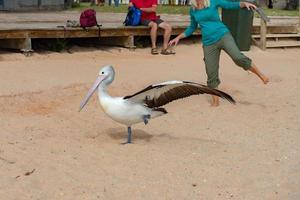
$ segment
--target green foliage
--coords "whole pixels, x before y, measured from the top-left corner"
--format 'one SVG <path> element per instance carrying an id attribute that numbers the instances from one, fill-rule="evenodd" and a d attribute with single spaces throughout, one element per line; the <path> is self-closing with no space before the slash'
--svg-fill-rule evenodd
<path id="1" fill-rule="evenodd" d="M 69 45 L 67 40 L 65 39 L 54 39 L 56 40 L 52 43 L 48 44 L 49 50 L 51 51 L 60 52 L 64 50 L 69 49 Z"/>
<path id="2" fill-rule="evenodd" d="M 81 4 L 76 2 L 73 2 L 71 6 L 73 8 L 80 8 L 81 6 Z"/>
<path id="3" fill-rule="evenodd" d="M 89 8 L 93 8 L 94 9 L 98 12 L 102 12 L 119 13 L 126 13 L 127 11 L 128 5 L 121 4 L 117 7 L 116 7 L 113 5 L 110 6 L 106 4 L 104 6 L 100 6 L 92 5 L 89 3 L 80 3 L 80 6 L 72 8 L 70 9 L 75 10 L 82 11 Z M 189 8 L 189 6 L 175 6 L 163 5 L 159 5 L 157 9 L 157 13 L 174 14 L 188 14 Z"/>
<path id="4" fill-rule="evenodd" d="M 263 8 L 263 9 L 266 14 L 266 15 L 271 16 L 298 16 L 299 11 L 297 10 L 291 10 L 275 9 L 276 8 L 270 9 L 266 7 Z"/>
<path id="5" fill-rule="evenodd" d="M 80 3 L 80 5 L 76 7 L 71 8 L 71 10 L 76 10 L 81 11 L 88 8 L 92 8 L 99 12 L 121 13 L 126 13 L 127 11 L 127 5 L 121 4 L 117 7 L 113 5 L 110 6 L 106 4 L 103 6 L 99 6 L 93 5 L 92 7 L 90 3 Z M 166 5 L 158 5 L 157 12 L 159 14 L 179 14 L 188 15 L 190 6 L 186 6 Z M 286 10 L 278 9 L 272 8 L 274 9 L 269 9 L 267 7 L 263 8 L 265 12 L 268 16 L 298 16 L 299 11 L 297 10 Z"/>
<path id="6" fill-rule="evenodd" d="M 106 4 L 104 6 L 100 6 L 92 5 L 89 3 L 80 3 L 80 6 L 73 8 L 71 9 L 74 10 L 82 11 L 89 8 L 95 9 L 98 12 L 103 12 L 120 13 L 126 13 L 127 11 L 127 5 L 121 5 L 117 7 L 113 6 L 115 5 L 110 6 Z"/>
<path id="7" fill-rule="evenodd" d="M 170 5 L 159 5 L 158 8 L 158 13 L 173 14 L 179 14 L 188 15 L 189 13 L 190 6 L 180 6 L 172 5 L 174 6 Z"/>

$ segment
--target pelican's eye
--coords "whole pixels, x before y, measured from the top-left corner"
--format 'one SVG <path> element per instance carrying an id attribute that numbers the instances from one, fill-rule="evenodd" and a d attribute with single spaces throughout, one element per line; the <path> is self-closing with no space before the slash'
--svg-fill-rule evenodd
<path id="1" fill-rule="evenodd" d="M 104 74 L 104 72 L 101 73 Z"/>

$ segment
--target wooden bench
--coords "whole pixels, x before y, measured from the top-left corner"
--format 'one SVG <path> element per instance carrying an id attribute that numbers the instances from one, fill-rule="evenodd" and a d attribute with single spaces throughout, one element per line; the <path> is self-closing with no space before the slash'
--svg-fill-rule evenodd
<path id="1" fill-rule="evenodd" d="M 31 41 L 32 39 L 59 38 L 100 38 L 104 45 L 105 44 L 116 45 L 131 48 L 135 48 L 134 39 L 135 36 L 149 36 L 150 32 L 149 28 L 145 26 L 136 26 L 132 27 L 118 26 L 112 24 L 100 27 L 100 37 L 99 36 L 99 29 L 96 27 L 88 28 L 86 31 L 79 27 L 77 28 L 62 27 L 48 28 L 24 28 L 14 29 L 0 30 L 0 47 L 7 48 L 12 48 L 19 49 L 24 52 L 32 51 Z M 174 25 L 172 31 L 172 35 L 177 35 L 184 31 L 187 25 Z M 158 35 L 163 35 L 163 30 L 158 29 Z M 201 34 L 199 30 L 193 34 L 198 35 Z"/>
<path id="2" fill-rule="evenodd" d="M 50 26 L 49 28 L 44 26 L 36 25 L 36 27 L 24 27 L 12 28 L 0 29 L 0 47 L 5 48 L 11 48 L 18 49 L 24 52 L 24 53 L 32 51 L 32 47 L 31 42 L 32 39 L 55 38 L 99 38 L 99 31 L 97 27 L 89 28 L 86 31 L 81 28 L 74 28 Z M 116 23 L 109 24 L 105 24 L 101 27 L 100 32 L 100 37 L 101 43 L 105 44 L 116 45 L 131 48 L 135 48 L 134 39 L 135 36 L 149 36 L 150 32 L 148 27 L 142 26 L 126 27 Z M 298 26 L 289 25 L 285 26 L 275 25 L 273 26 L 268 26 L 268 29 L 264 31 L 270 34 L 295 33 L 298 33 Z M 177 35 L 183 32 L 187 28 L 188 23 L 178 23 L 173 23 L 172 35 Z M 257 25 L 253 25 L 252 34 L 261 34 L 261 27 Z M 201 35 L 199 29 L 193 34 L 197 35 Z M 163 35 L 163 31 L 159 29 L 158 35 Z"/>

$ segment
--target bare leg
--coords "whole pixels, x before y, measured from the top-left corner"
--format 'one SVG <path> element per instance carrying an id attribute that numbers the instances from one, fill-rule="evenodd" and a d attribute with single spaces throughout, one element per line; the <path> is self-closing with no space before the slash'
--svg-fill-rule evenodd
<path id="1" fill-rule="evenodd" d="M 159 24 L 159 27 L 163 29 L 164 29 L 164 38 L 163 45 L 163 49 L 167 49 L 168 47 L 168 42 L 169 42 L 172 30 L 172 29 L 171 25 L 170 25 L 165 22 L 163 22 Z"/>
<path id="2" fill-rule="evenodd" d="M 214 95 L 212 95 L 212 101 L 211 106 L 215 107 L 219 106 L 219 97 Z"/>
<path id="3" fill-rule="evenodd" d="M 249 70 L 250 71 L 257 75 L 263 82 L 265 84 L 267 84 L 269 82 L 269 78 L 262 73 L 253 63 L 251 67 Z"/>
<path id="4" fill-rule="evenodd" d="M 215 107 L 219 106 L 219 97 L 214 95 L 210 95 L 212 96 L 212 99 L 211 106 Z M 215 89 L 217 89 L 216 87 Z"/>
<path id="5" fill-rule="evenodd" d="M 152 46 L 152 48 L 156 48 L 156 47 L 157 31 L 158 27 L 156 23 L 154 22 L 150 22 L 149 25 L 151 27 L 150 34 Z"/>
<path id="6" fill-rule="evenodd" d="M 242 54 L 238 48 L 231 35 L 226 35 L 227 39 L 225 40 L 224 41 L 224 46 L 223 48 L 229 56 L 233 59 L 235 63 L 241 67 L 243 67 L 243 63 L 250 60 L 250 59 Z M 258 76 L 263 82 L 265 84 L 267 84 L 269 82 L 269 78 L 259 71 L 259 70 L 252 62 L 252 66 L 248 70 L 252 72 Z"/>
<path id="7" fill-rule="evenodd" d="M 253 63 L 251 67 L 249 70 L 250 71 L 257 75 L 262 81 L 265 85 L 266 84 L 269 82 L 269 78 L 262 73 Z M 212 101 L 211 106 L 217 107 L 218 105 L 219 107 L 219 97 L 214 95 L 212 95 Z"/>

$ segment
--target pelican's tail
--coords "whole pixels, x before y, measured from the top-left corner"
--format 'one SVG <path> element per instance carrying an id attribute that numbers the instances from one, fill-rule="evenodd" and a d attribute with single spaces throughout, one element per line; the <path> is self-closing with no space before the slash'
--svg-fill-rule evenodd
<path id="1" fill-rule="evenodd" d="M 161 116 L 168 113 L 164 108 L 160 107 L 158 108 L 153 108 L 151 114 L 151 118 L 153 118 Z"/>

